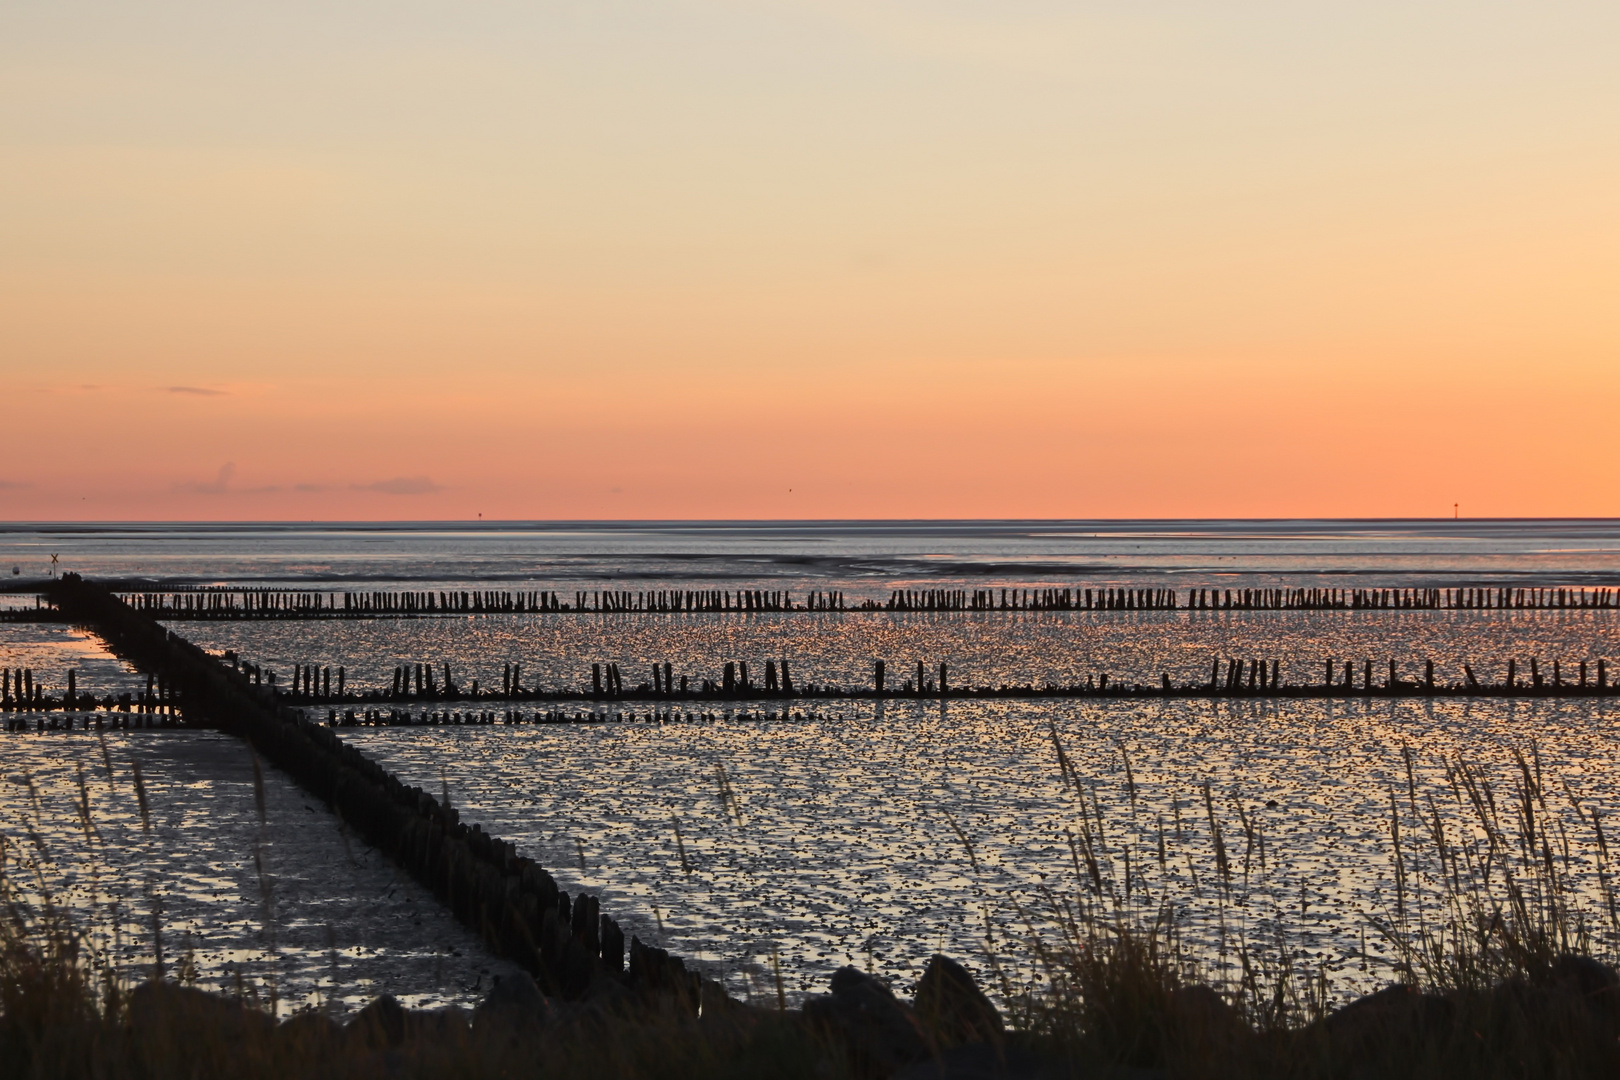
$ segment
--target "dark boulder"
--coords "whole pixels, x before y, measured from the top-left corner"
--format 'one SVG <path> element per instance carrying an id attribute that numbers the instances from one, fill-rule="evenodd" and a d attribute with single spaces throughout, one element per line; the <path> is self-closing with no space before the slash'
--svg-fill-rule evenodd
<path id="1" fill-rule="evenodd" d="M 295 1013 L 279 1025 L 276 1031 L 276 1041 L 286 1048 L 303 1053 L 324 1054 L 340 1046 L 344 1039 L 344 1028 L 324 1012 L 316 1009 L 306 1009 Z"/>
<path id="2" fill-rule="evenodd" d="M 1397 1045 L 1412 1045 L 1442 1038 L 1454 1024 L 1455 1004 L 1447 998 L 1423 993 L 1410 984 L 1394 984 L 1348 1003 L 1327 1016 L 1321 1028 L 1337 1051 L 1352 1057 L 1384 1054 Z"/>
<path id="3" fill-rule="evenodd" d="M 1056 1060 L 1042 1060 L 1029 1052 L 1004 1044 L 975 1043 L 950 1048 L 929 1059 L 911 1064 L 894 1075 L 892 1080 L 1060 1080 L 1068 1080 L 1073 1074 L 1071 1064 Z M 1164 1073 L 1117 1068 L 1105 1074 L 1109 1080 L 1164 1080 Z"/>
<path id="4" fill-rule="evenodd" d="M 958 963 L 937 953 L 930 960 L 915 990 L 914 1007 L 917 1019 L 936 1046 L 944 1048 L 973 1043 L 996 1043 L 1002 1040 L 1005 1030 L 1001 1015 L 976 984 L 971 975 Z"/>
<path id="5" fill-rule="evenodd" d="M 481 1035 L 487 1031 L 500 1030 L 514 1032 L 542 1026 L 552 1018 L 551 1006 L 531 976 L 521 970 L 514 970 L 498 977 L 493 987 L 473 1012 L 472 1025 L 474 1032 Z"/>
<path id="6" fill-rule="evenodd" d="M 128 1009 L 129 1026 L 138 1038 L 149 1039 L 189 1037 L 204 1033 L 235 1041 L 263 1039 L 272 1035 L 276 1027 L 275 1021 L 265 1013 L 238 1000 L 169 982 L 152 981 L 141 985 L 130 994 Z"/>
<path id="7" fill-rule="evenodd" d="M 407 1013 L 393 995 L 383 995 L 362 1008 L 346 1025 L 346 1037 L 350 1044 L 372 1050 L 383 1050 L 399 1046 L 406 1039 Z"/>
<path id="8" fill-rule="evenodd" d="M 914 1011 L 898 1000 L 883 982 L 852 967 L 843 967 L 832 975 L 830 994 L 817 996 L 804 1003 L 803 1014 L 807 1020 L 845 1045 L 856 1068 L 863 1072 L 890 1075 L 909 1064 L 923 1060 L 929 1056 L 929 1049 Z"/>
<path id="9" fill-rule="evenodd" d="M 1620 975 L 1611 967 L 1590 957 L 1564 953 L 1555 959 L 1549 971 L 1549 984 L 1576 994 L 1596 1004 L 1612 1009 L 1620 1005 Z"/>
<path id="10" fill-rule="evenodd" d="M 1244 1051 L 1254 1039 L 1254 1032 L 1238 1010 L 1219 993 L 1207 985 L 1193 984 L 1176 987 L 1170 991 L 1166 1001 L 1164 1018 L 1170 1049 L 1200 1047 L 1217 1050 L 1224 1055 Z"/>

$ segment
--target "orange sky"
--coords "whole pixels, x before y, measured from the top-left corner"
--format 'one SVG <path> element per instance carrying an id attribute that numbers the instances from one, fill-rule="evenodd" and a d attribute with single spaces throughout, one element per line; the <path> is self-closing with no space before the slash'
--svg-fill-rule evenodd
<path id="1" fill-rule="evenodd" d="M 163 1 L 155 5 L 21 4 L 0 35 L 0 519 L 1327 516 L 1620 514 L 1620 439 L 1610 415 L 1620 394 L 1620 75 L 1607 52 L 1620 20 L 1606 5 L 1366 6 L 1314 15 L 1276 4 L 1181 6 L 690 0 L 662 4 L 256 7 Z"/>

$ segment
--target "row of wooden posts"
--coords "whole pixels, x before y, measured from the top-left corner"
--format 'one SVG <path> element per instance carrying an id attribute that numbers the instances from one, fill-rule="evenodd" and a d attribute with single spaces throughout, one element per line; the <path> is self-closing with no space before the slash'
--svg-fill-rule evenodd
<path id="1" fill-rule="evenodd" d="M 1610 683 L 1606 658 L 1582 659 L 1567 667 L 1557 659 L 1549 667 L 1533 656 L 1525 667 L 1510 658 L 1497 677 L 1480 675 L 1471 662 L 1462 663 L 1450 681 L 1437 677 L 1433 660 L 1423 660 L 1421 676 L 1403 675 L 1394 659 L 1376 667 L 1373 661 L 1324 661 L 1322 680 L 1284 681 L 1280 659 L 1214 658 L 1208 681 L 1174 681 L 1167 672 L 1147 683 L 1096 673 L 1074 683 L 953 685 L 949 663 L 915 662 L 914 676 L 891 679 L 886 661 L 875 660 L 871 686 L 857 687 L 795 682 L 788 660 L 768 660 L 752 669 L 747 661 L 724 661 L 718 680 L 678 674 L 671 662 L 650 664 L 647 679 L 628 683 L 618 661 L 592 663 L 589 686 L 524 687 L 521 664 L 505 663 L 500 687 L 482 687 L 476 678 L 464 687 L 455 683 L 449 663 L 396 666 L 389 688 L 347 692 L 345 667 L 296 665 L 290 688 L 280 696 L 288 703 L 307 706 L 422 701 L 730 701 L 819 700 L 846 698 L 938 698 L 971 699 L 1163 695 L 1198 697 L 1234 695 L 1291 696 L 1336 696 L 1353 693 L 1514 696 L 1593 696 L 1620 692 L 1620 685 Z M 274 674 L 263 680 L 259 668 L 243 665 L 255 685 L 276 686 Z"/>
<path id="2" fill-rule="evenodd" d="M 892 590 L 886 599 L 866 598 L 849 603 L 841 591 L 813 592 L 798 597 L 781 590 L 734 590 L 577 591 L 567 598 L 555 591 L 411 591 L 339 592 L 221 589 L 124 594 L 123 599 L 142 612 L 164 619 L 356 618 L 487 613 L 800 613 L 862 611 L 1278 611 L 1344 610 L 1365 611 L 1434 610 L 1610 610 L 1620 607 L 1620 589 L 1600 588 L 1491 586 L 1440 588 L 1189 588 L 1184 592 L 1170 588 L 1019 588 Z"/>
<path id="3" fill-rule="evenodd" d="M 1535 656 L 1521 669 L 1518 659 L 1509 659 L 1499 681 L 1479 677 L 1471 663 L 1462 663 L 1457 682 L 1437 681 L 1433 660 L 1424 660 L 1422 677 L 1403 678 L 1391 658 L 1382 684 L 1375 681 L 1373 660 L 1351 661 L 1326 661 L 1321 682 L 1286 683 L 1282 678 L 1280 660 L 1214 659 L 1207 683 L 1175 683 L 1166 672 L 1155 683 L 1127 682 L 1101 672 L 1071 684 L 952 686 L 948 662 L 932 666 L 917 660 L 914 678 L 891 681 L 885 660 L 875 660 L 871 688 L 795 683 L 788 660 L 765 660 L 762 680 L 756 681 L 747 661 L 725 661 L 718 680 L 677 675 L 669 662 L 650 664 L 650 679 L 628 685 L 617 661 L 592 664 L 590 689 L 523 687 L 521 664 L 505 663 L 500 688 L 456 684 L 449 663 L 396 666 L 389 689 L 349 690 L 345 666 L 297 664 L 285 689 L 279 685 L 275 673 L 226 653 L 226 658 L 254 688 L 270 691 L 287 704 L 308 705 L 411 701 L 736 700 L 941 697 L 984 698 L 1116 696 L 1152 693 L 1197 696 L 1236 694 L 1287 696 L 1378 692 L 1465 695 L 1607 695 L 1618 690 L 1609 680 L 1606 658 L 1579 661 L 1567 670 L 1560 659 L 1545 668 Z M 0 711 L 25 712 L 88 710 L 173 716 L 180 711 L 176 686 L 158 674 L 148 674 L 145 692 L 100 696 L 78 693 L 75 670 L 67 673 L 67 690 L 59 696 L 49 694 L 28 669 L 0 669 Z"/>
<path id="4" fill-rule="evenodd" d="M 493 590 L 336 592 L 271 590 L 205 589 L 122 594 L 121 598 L 137 610 L 163 619 L 221 619 L 357 617 L 466 614 L 471 613 L 688 613 L 822 611 L 847 611 L 841 591 L 810 592 L 798 600 L 781 590 L 749 590 L 575 591 L 569 599 L 554 591 L 507 591 Z M 868 603 L 869 611 L 882 606 Z"/>
<path id="5" fill-rule="evenodd" d="M 99 696 L 79 691 L 76 668 L 66 671 L 66 687 L 58 694 L 53 694 L 29 667 L 0 669 L 0 711 L 34 711 L 90 709 L 151 714 L 176 712 L 173 687 L 154 675 L 146 675 L 146 687 L 143 693 L 126 692 Z"/>
<path id="6" fill-rule="evenodd" d="M 392 708 L 388 709 L 328 709 L 327 726 L 340 727 L 373 726 L 467 726 L 629 723 L 672 724 L 714 723 L 722 720 L 750 722 L 804 722 L 807 716 L 801 711 L 750 710 L 701 711 L 656 710 L 645 712 L 560 710 L 528 711 L 507 709 L 499 711 L 448 710 L 419 712 Z M 813 711 L 807 719 L 818 720 L 825 718 Z"/>
<path id="7" fill-rule="evenodd" d="M 350 827 L 427 887 L 495 952 L 530 970 L 547 994 L 579 998 L 593 985 L 610 979 L 693 1011 L 726 1009 L 731 1001 L 720 986 L 688 969 L 680 959 L 631 938 L 627 951 L 624 932 L 590 894 L 570 895 L 536 862 L 518 854 L 514 845 L 464 822 L 449 801 L 402 782 L 324 724 L 287 705 L 269 688 L 255 683 L 239 662 L 222 662 L 120 600 L 107 589 L 69 573 L 51 586 L 51 597 L 64 613 L 101 636 L 111 651 L 174 686 L 187 724 L 216 727 L 238 734 L 309 793 L 335 810 Z"/>

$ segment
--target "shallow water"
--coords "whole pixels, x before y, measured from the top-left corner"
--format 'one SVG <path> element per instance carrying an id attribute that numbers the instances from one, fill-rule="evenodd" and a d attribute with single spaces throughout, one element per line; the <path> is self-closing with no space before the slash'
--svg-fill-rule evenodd
<path id="1" fill-rule="evenodd" d="M 817 706 L 830 718 L 797 722 L 725 721 L 702 723 L 342 729 L 343 736 L 411 783 L 449 793 L 462 812 L 553 870 L 566 888 L 593 891 L 630 932 L 707 961 L 738 992 L 767 992 L 774 949 L 792 994 L 821 990 L 835 967 L 853 962 L 909 987 L 930 954 L 941 949 L 978 967 L 988 917 L 1003 959 L 1021 955 L 1005 941 L 1024 924 L 1017 907 L 1045 911 L 1044 887 L 1074 892 L 1078 861 L 1066 838 L 1087 811 L 1062 781 L 1049 725 L 1055 725 L 1114 855 L 1103 874 L 1122 889 L 1129 852 L 1135 905 L 1172 902 L 1187 946 L 1214 970 L 1231 961 L 1238 936 L 1259 950 L 1274 949 L 1278 933 L 1308 966 L 1322 965 L 1340 997 L 1390 980 L 1394 952 L 1370 924 L 1393 909 L 1392 791 L 1409 838 L 1423 829 L 1410 807 L 1402 745 L 1414 748 L 1416 809 L 1432 794 L 1459 837 L 1476 835 L 1445 774 L 1448 761 L 1484 765 L 1499 786 L 1511 780 L 1511 749 L 1535 750 L 1549 780 L 1549 804 L 1575 844 L 1570 879 L 1596 905 L 1589 822 L 1577 816 L 1562 784 L 1586 806 L 1613 812 L 1614 706 L 1606 702 L 1173 702 L 1157 704 L 1072 702 Z M 1201 785 L 1207 781 L 1234 867 L 1233 892 L 1223 903 Z M 1419 906 L 1433 914 L 1435 865 L 1419 846 L 1407 855 Z M 1170 860 L 1156 861 L 1162 825 Z M 1253 825 L 1253 844 L 1243 828 L 1239 806 Z"/>
<path id="2" fill-rule="evenodd" d="M 11 669 L 31 668 L 37 685 L 42 685 L 50 696 L 60 697 L 66 687 L 68 670 L 76 670 L 79 692 L 103 695 L 138 691 L 144 688 L 145 677 L 110 653 L 100 639 L 84 630 L 59 623 L 0 623 L 0 668 Z"/>
<path id="3" fill-rule="evenodd" d="M 1189 950 L 1220 975 L 1237 940 L 1323 965 L 1341 997 L 1392 977 L 1394 952 L 1370 925 L 1392 906 L 1391 792 L 1409 844 L 1413 912 L 1434 916 L 1434 866 L 1415 813 L 1433 793 L 1458 841 L 1480 836 L 1446 776 L 1447 762 L 1478 762 L 1505 786 L 1514 749 L 1540 752 L 1551 810 L 1572 840 L 1567 880 L 1587 904 L 1594 895 L 1591 826 L 1570 800 L 1611 813 L 1614 705 L 1605 701 L 1104 702 L 862 703 L 831 700 L 803 708 L 804 722 L 721 719 L 713 723 L 343 729 L 344 736 L 428 791 L 449 790 L 464 812 L 550 867 L 568 889 L 588 888 L 635 934 L 704 960 L 738 992 L 771 994 L 772 954 L 779 954 L 792 995 L 819 990 L 838 964 L 869 965 L 905 986 L 938 948 L 976 966 L 988 925 L 998 956 L 1020 957 L 1005 936 L 1084 873 L 1068 838 L 1096 820 L 1110 852 L 1098 874 L 1136 910 L 1171 902 Z M 0 559 L 23 585 L 58 551 L 61 569 L 180 585 L 248 583 L 306 588 L 574 589 L 692 587 L 845 590 L 850 600 L 908 587 L 1451 587 L 1478 584 L 1620 584 L 1620 524 L 1613 522 L 1430 522 L 1166 522 L 600 523 L 385 526 L 0 526 Z M 1429 658 L 1442 681 L 1458 681 L 1465 661 L 1485 680 L 1534 657 L 1573 681 L 1580 661 L 1620 657 L 1620 611 L 1185 612 L 800 615 L 477 616 L 371 621 L 175 622 L 181 635 L 288 675 L 292 664 L 344 666 L 350 687 L 387 687 L 395 664 L 450 664 L 459 685 L 499 686 L 503 664 L 521 663 L 525 686 L 572 692 L 588 684 L 592 662 L 618 662 L 630 687 L 667 661 L 677 676 L 718 680 L 724 662 L 789 661 L 796 683 L 869 688 L 874 659 L 887 661 L 891 687 L 948 663 L 952 684 L 1203 681 L 1217 659 L 1277 659 L 1287 682 L 1320 683 L 1328 660 L 1416 678 Z M 269 956 L 253 846 L 259 835 L 248 759 L 211 735 L 164 731 L 116 735 L 151 752 L 147 774 L 166 815 L 151 842 L 132 820 L 126 781 L 92 797 L 98 813 L 120 814 L 104 848 L 132 912 L 140 911 L 147 863 L 161 866 L 166 917 L 195 939 L 206 982 L 274 975 L 290 1001 L 346 986 L 352 999 L 387 988 L 414 1003 L 471 1000 L 492 965 L 470 946 L 446 956 L 435 944 L 472 940 L 362 844 L 345 846 L 334 820 L 267 771 L 273 842 L 259 849 L 275 882 L 276 953 Z M 93 735 L 0 736 L 9 769 L 47 778 L 46 839 L 82 896 L 71 768 L 99 769 Z M 73 667 L 85 693 L 135 690 L 144 680 L 68 627 L 0 623 L 0 667 L 30 666 L 52 687 Z M 1204 781 L 1233 866 L 1230 893 L 1217 872 Z M 1068 750 L 1092 811 L 1061 781 L 1050 726 Z M 6 785 L 1 808 L 12 840 L 24 788 Z M 141 963 L 144 913 L 125 925 L 128 960 Z M 329 923 L 339 945 L 336 977 L 325 944 Z M 1416 754 L 1410 788 L 1401 746 Z"/>
<path id="4" fill-rule="evenodd" d="M 269 765 L 261 768 L 264 815 L 260 821 L 252 755 L 243 742 L 220 733 L 169 730 L 121 732 L 56 732 L 0 735 L 0 827 L 9 882 L 37 900 L 48 892 L 71 909 L 77 926 L 132 979 L 146 978 L 155 957 L 154 912 L 170 975 L 189 959 L 200 986 L 233 994 L 242 988 L 267 1002 L 274 993 L 282 1015 L 306 1003 L 353 1009 L 380 993 L 393 993 L 409 1006 L 472 1005 L 488 990 L 494 975 L 507 970 L 426 891 L 345 830 L 339 820 Z M 151 830 L 143 825 L 132 762 L 141 767 Z M 80 818 L 80 775 L 88 798 L 88 822 Z"/>
<path id="5" fill-rule="evenodd" d="M 1273 584 L 1433 586 L 1613 582 L 1620 577 L 1620 523 L 1611 520 L 1093 521 L 1018 521 L 347 523 L 12 524 L 0 526 L 0 570 L 15 569 L 17 582 L 55 570 L 176 584 L 255 583 L 297 587 L 365 583 L 421 588 L 488 587 L 573 589 L 619 581 L 629 588 L 693 587 L 842 588 L 878 595 L 900 586 L 1073 584 L 1082 578 L 1105 587 L 1126 583 L 1189 586 L 1266 587 Z"/>

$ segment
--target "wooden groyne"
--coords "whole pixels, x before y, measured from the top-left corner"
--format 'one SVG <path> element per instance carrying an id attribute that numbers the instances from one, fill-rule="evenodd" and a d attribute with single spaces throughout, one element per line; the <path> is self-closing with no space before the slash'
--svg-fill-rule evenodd
<path id="1" fill-rule="evenodd" d="M 1213 657 L 1208 679 L 1178 680 L 1163 672 L 1145 683 L 1139 674 L 1121 677 L 1100 671 L 1074 683 L 976 685 L 952 683 L 949 664 L 916 662 L 914 676 L 891 680 L 885 660 L 874 661 L 871 684 L 860 686 L 795 681 L 786 658 L 749 666 L 747 661 L 724 661 L 717 679 L 678 674 L 672 662 L 649 664 L 649 679 L 628 683 L 619 663 L 592 663 L 588 682 L 560 687 L 523 686 L 521 664 L 505 663 L 500 687 L 482 687 L 476 679 L 458 686 L 450 663 L 398 665 L 387 688 L 351 688 L 343 666 L 296 664 L 289 684 L 279 685 L 273 673 L 248 663 L 243 669 L 256 686 L 275 689 L 281 701 L 295 706 L 421 706 L 427 703 L 543 703 L 612 702 L 709 705 L 857 699 L 926 699 L 981 700 L 1040 698 L 1222 697 L 1331 698 L 1373 695 L 1383 697 L 1599 697 L 1620 694 L 1620 685 L 1611 681 L 1606 657 L 1545 663 L 1538 656 L 1486 664 L 1461 663 L 1447 674 L 1430 659 L 1402 664 L 1393 659 L 1322 660 L 1321 679 L 1285 681 L 1280 658 Z M 511 722 L 569 722 L 554 710 Z M 588 711 L 584 721 L 598 719 Z"/>
<path id="2" fill-rule="evenodd" d="M 551 613 L 560 614 L 785 612 L 847 611 L 842 592 L 812 592 L 796 600 L 785 591 L 749 590 L 577 591 L 567 595 L 553 591 L 447 590 L 431 591 L 324 591 L 200 589 L 120 594 L 120 598 L 139 611 L 164 619 L 360 618 L 483 613 Z M 878 610 L 882 605 L 868 604 L 866 610 Z"/>
<path id="3" fill-rule="evenodd" d="M 119 597 L 136 610 L 163 620 L 387 618 L 496 613 L 571 615 L 763 613 L 1068 611 L 1366 611 L 1517 610 L 1614 610 L 1620 607 L 1620 588 L 1460 586 L 1449 588 L 1186 588 L 1021 588 L 892 590 L 886 596 L 848 599 L 842 591 L 811 592 L 796 596 L 786 590 L 602 590 L 573 592 L 478 590 L 388 591 L 327 591 L 218 588 L 121 593 Z M 0 618 L 35 619 L 49 615 L 46 608 L 0 612 Z"/>
<path id="4" fill-rule="evenodd" d="M 1544 662 L 1538 657 L 1486 664 L 1461 663 L 1447 676 L 1430 660 L 1399 665 L 1394 659 L 1323 660 L 1320 680 L 1284 680 L 1280 658 L 1213 657 L 1208 679 L 1173 679 L 1167 672 L 1150 681 L 1098 672 L 1072 683 L 974 685 L 951 683 L 949 663 L 916 663 L 914 677 L 890 681 L 885 660 L 874 662 L 872 682 L 866 687 L 794 681 L 788 660 L 765 660 L 763 681 L 755 681 L 747 661 L 726 662 L 718 679 L 677 676 L 673 663 L 650 664 L 650 679 L 629 684 L 617 662 L 593 663 L 588 684 L 548 688 L 523 685 L 521 664 L 505 664 L 500 686 L 457 685 L 449 663 L 398 666 L 388 687 L 358 688 L 349 684 L 344 666 L 298 664 L 285 685 L 270 671 L 226 652 L 224 661 L 246 688 L 266 701 L 293 708 L 326 708 L 345 711 L 345 723 L 353 723 L 358 708 L 367 724 L 561 723 L 601 722 L 611 717 L 592 708 L 492 712 L 422 709 L 429 705 L 622 703 L 651 706 L 644 718 L 660 722 L 714 719 L 718 709 L 729 718 L 779 719 L 775 710 L 750 710 L 750 706 L 779 704 L 786 720 L 788 704 L 849 700 L 969 700 L 1265 697 L 1295 699 L 1365 697 L 1484 698 L 1588 698 L 1620 695 L 1620 683 L 1611 682 L 1607 658 Z M 81 713 L 77 721 L 35 720 L 36 726 L 166 726 L 183 713 L 175 682 L 161 670 L 148 676 L 145 691 L 99 697 L 79 691 L 73 670 L 62 693 L 51 693 L 28 669 L 0 669 L 0 713 Z M 695 716 L 672 709 L 677 704 L 710 709 Z"/>
<path id="5" fill-rule="evenodd" d="M 728 1000 L 720 986 L 689 971 L 681 960 L 632 938 L 627 949 L 623 931 L 590 894 L 571 896 L 537 863 L 518 854 L 513 844 L 460 821 L 458 811 L 419 788 L 406 785 L 321 723 L 311 721 L 263 687 L 255 687 L 240 669 L 221 662 L 128 605 L 106 589 L 70 573 L 49 588 L 48 598 L 68 617 L 98 633 L 112 650 L 169 687 L 169 701 L 187 724 L 214 727 L 237 734 L 432 891 L 495 952 L 527 968 L 548 993 L 575 998 L 600 979 L 616 979 L 636 989 L 672 993 L 677 999 L 719 1004 Z"/>

